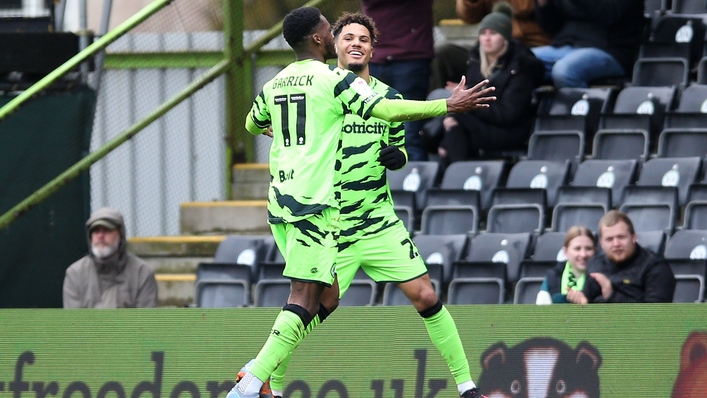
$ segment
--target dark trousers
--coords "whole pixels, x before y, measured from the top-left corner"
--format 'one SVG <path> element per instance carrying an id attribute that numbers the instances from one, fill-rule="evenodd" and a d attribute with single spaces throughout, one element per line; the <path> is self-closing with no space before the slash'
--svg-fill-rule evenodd
<path id="1" fill-rule="evenodd" d="M 369 63 L 369 68 L 372 75 L 400 92 L 405 99 L 416 100 L 424 100 L 428 92 L 428 84 L 431 71 L 429 58 L 422 60 L 413 60 L 395 61 L 382 64 Z M 424 161 L 428 159 L 428 154 L 422 144 L 419 132 L 423 125 L 422 121 L 405 122 L 406 151 L 407 150 L 409 161 Z"/>

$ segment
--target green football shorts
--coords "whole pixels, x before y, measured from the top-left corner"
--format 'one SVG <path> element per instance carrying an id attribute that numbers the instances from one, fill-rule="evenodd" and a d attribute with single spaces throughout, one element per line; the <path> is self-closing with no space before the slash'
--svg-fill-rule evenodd
<path id="1" fill-rule="evenodd" d="M 333 284 L 336 272 L 335 265 L 338 250 L 337 243 L 340 230 L 339 217 L 339 210 L 334 208 L 328 208 L 321 212 L 301 220 L 290 223 L 271 224 L 271 230 L 276 243 L 284 257 L 286 265 L 282 275 L 288 278 L 308 282 L 316 282 L 329 286 Z"/>
<path id="2" fill-rule="evenodd" d="M 391 282 L 400 283 L 415 279 L 427 273 L 426 266 L 403 223 L 399 221 L 390 227 L 385 229 L 374 235 L 355 240 L 353 244 L 347 245 L 347 242 L 341 241 L 342 249 L 339 253 L 336 266 L 340 295 L 342 297 L 350 285 L 360 266 L 367 275 L 377 282 Z"/>

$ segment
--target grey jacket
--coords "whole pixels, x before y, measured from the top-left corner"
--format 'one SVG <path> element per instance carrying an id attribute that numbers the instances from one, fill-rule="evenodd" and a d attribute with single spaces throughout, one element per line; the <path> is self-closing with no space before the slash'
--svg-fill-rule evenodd
<path id="1" fill-rule="evenodd" d="M 121 239 L 119 247 L 115 254 L 108 258 L 102 260 L 95 257 L 91 252 L 71 265 L 66 271 L 63 287 L 63 308 L 133 308 L 156 307 L 157 303 L 157 288 L 153 270 L 143 260 L 136 256 L 126 252 L 125 228 L 123 218 L 119 211 L 109 208 L 103 208 L 96 211 L 86 223 L 87 233 L 90 248 L 90 237 L 89 226 L 98 219 L 107 220 L 119 227 Z"/>

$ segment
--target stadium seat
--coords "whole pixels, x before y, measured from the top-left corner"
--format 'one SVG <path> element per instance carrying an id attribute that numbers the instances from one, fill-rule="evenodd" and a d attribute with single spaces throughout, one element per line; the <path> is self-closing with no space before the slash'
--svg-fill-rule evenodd
<path id="1" fill-rule="evenodd" d="M 448 289 L 447 300 L 447 304 L 502 304 L 505 300 L 505 288 L 503 280 L 496 278 L 456 278 L 451 281 Z"/>
<path id="2" fill-rule="evenodd" d="M 707 201 L 692 201 L 688 202 L 685 208 L 684 219 L 684 228 L 688 229 L 707 230 Z"/>
<path id="3" fill-rule="evenodd" d="M 627 215 L 632 221 L 635 231 L 647 232 L 648 231 L 665 231 L 670 234 L 675 230 L 675 221 L 676 215 L 675 210 L 665 203 L 626 203 L 621 206 L 619 210 Z"/>
<path id="4" fill-rule="evenodd" d="M 557 263 L 567 261 L 562 248 L 564 245 L 565 232 L 546 232 L 537 238 L 532 255 L 529 259 L 523 260 L 520 265 L 520 278 L 531 277 L 544 277 L 549 269 L 553 268 Z"/>
<path id="5" fill-rule="evenodd" d="M 505 234 L 501 233 L 482 233 L 472 238 L 463 260 L 453 263 L 453 277 L 482 276 L 500 277 L 504 271 L 498 271 L 498 264 L 504 265 L 506 280 L 512 283 L 518 280 L 519 274 L 520 262 L 527 257 L 532 241 L 530 233 Z M 462 271 L 462 267 L 481 267 L 485 268 L 468 268 Z"/>
<path id="6" fill-rule="evenodd" d="M 544 277 L 526 277 L 519 279 L 514 288 L 514 297 L 513 304 L 535 304 L 537 295 L 544 280 Z"/>
<path id="7" fill-rule="evenodd" d="M 504 178 L 507 170 L 507 163 L 501 160 L 493 161 L 467 161 L 455 162 L 448 166 L 443 175 L 439 190 L 459 190 L 478 191 L 481 209 L 485 212 L 490 207 L 491 195 L 494 189 L 500 185 Z"/>
<path id="8" fill-rule="evenodd" d="M 561 186 L 566 184 L 570 174 L 570 162 L 557 162 L 537 160 L 521 160 L 514 165 L 510 171 L 505 187 L 512 188 L 543 189 L 546 191 L 547 203 L 548 206 L 554 206 L 556 193 L 557 189 Z"/>
<path id="9" fill-rule="evenodd" d="M 456 261 L 460 260 L 466 248 L 468 237 L 466 234 L 451 235 L 428 235 L 418 234 L 413 239 L 418 251 L 428 268 L 428 273 L 431 280 L 438 281 L 440 286 L 446 286 L 451 278 L 452 272 L 452 264 Z"/>
<path id="10" fill-rule="evenodd" d="M 704 298 L 704 277 L 697 275 L 675 275 L 676 284 L 673 299 L 673 303 L 701 303 Z"/>
<path id="11" fill-rule="evenodd" d="M 703 1 L 689 0 L 672 0 L 672 6 L 671 11 L 675 14 L 703 14 L 707 13 L 707 5 Z"/>
<path id="12" fill-rule="evenodd" d="M 611 160 L 644 160 L 649 156 L 650 148 L 650 140 L 648 132 L 642 129 L 620 129 L 614 130 L 608 129 L 598 130 L 594 137 L 592 155 L 592 159 Z"/>
<path id="13" fill-rule="evenodd" d="M 639 176 L 636 186 L 653 186 L 676 187 L 678 190 L 678 205 L 686 205 L 688 192 L 690 185 L 696 182 L 702 166 L 702 160 L 698 157 L 692 157 L 690 158 L 655 158 L 651 159 L 644 164 Z"/>
<path id="14" fill-rule="evenodd" d="M 558 188 L 556 204 L 567 203 L 590 204 L 598 204 L 603 206 L 604 208 L 609 209 L 612 207 L 612 191 L 610 187 L 590 186 L 585 186 L 565 185 Z"/>
<path id="15" fill-rule="evenodd" d="M 259 265 L 264 259 L 268 249 L 263 236 L 252 236 L 230 235 L 225 238 L 218 246 L 214 256 L 214 261 L 210 263 L 198 263 L 197 268 L 197 276 L 195 284 L 195 304 L 200 307 L 224 307 L 249 305 L 252 280 L 257 274 Z"/>
<path id="16" fill-rule="evenodd" d="M 551 222 L 551 231 L 558 232 L 565 232 L 573 226 L 580 225 L 588 227 L 591 230 L 596 230 L 599 221 L 608 210 L 607 205 L 600 203 L 558 203 L 554 209 Z"/>
<path id="17" fill-rule="evenodd" d="M 694 201 L 707 201 L 707 184 L 703 182 L 699 183 L 691 184 L 688 190 L 688 203 Z"/>
<path id="18" fill-rule="evenodd" d="M 617 97 L 612 111 L 601 116 L 599 124 L 599 131 L 611 130 L 617 132 L 625 131 L 629 132 L 636 131 L 645 131 L 651 142 L 658 136 L 663 127 L 665 113 L 674 108 L 677 89 L 673 86 L 646 87 L 642 86 L 629 86 L 620 91 Z"/>
<path id="19" fill-rule="evenodd" d="M 688 85 L 689 81 L 689 71 L 688 60 L 681 58 L 674 57 L 672 58 L 641 58 L 636 61 L 634 65 L 632 84 L 636 86 L 673 86 L 684 87 Z"/>
<path id="20" fill-rule="evenodd" d="M 684 157 L 703 157 L 707 155 L 707 128 L 669 128 L 662 131 L 659 137 L 657 153 L 659 157 L 673 158 Z"/>
<path id="21" fill-rule="evenodd" d="M 637 166 L 638 162 L 634 159 L 622 160 L 611 160 L 589 159 L 581 163 L 574 174 L 572 182 L 572 186 L 577 187 L 594 187 L 607 188 L 611 189 L 611 199 L 610 208 L 618 207 L 622 200 L 625 187 L 634 183 L 637 176 Z"/>
<path id="22" fill-rule="evenodd" d="M 441 205 L 439 206 L 428 206 L 422 211 L 420 234 L 444 235 L 461 234 L 475 234 L 478 228 L 479 218 L 476 207 L 468 206 Z"/>
<path id="23" fill-rule="evenodd" d="M 438 170 L 438 162 L 434 161 L 409 161 L 402 169 L 394 171 L 388 170 L 387 177 L 391 191 L 400 191 L 415 192 L 415 198 L 414 205 L 416 212 L 421 211 L 426 205 L 426 191 L 433 186 Z M 393 195 L 394 201 L 398 200 L 403 201 L 394 194 Z"/>
<path id="24" fill-rule="evenodd" d="M 540 204 L 516 204 L 496 205 L 492 206 L 487 215 L 486 232 L 497 233 L 532 233 L 538 235 L 543 232 L 545 224 L 545 210 Z"/>
<path id="25" fill-rule="evenodd" d="M 527 160 L 542 160 L 563 162 L 567 160 L 576 164 L 580 162 L 584 156 L 585 136 L 583 131 L 571 130 L 549 130 L 545 131 L 535 131 L 530 135 Z"/>
<path id="26" fill-rule="evenodd" d="M 259 281 L 255 284 L 254 303 L 254 307 L 283 307 L 287 302 L 290 292 L 290 279 L 264 279 Z"/>
<path id="27" fill-rule="evenodd" d="M 703 84 L 692 84 L 683 90 L 680 96 L 679 104 L 675 110 L 667 111 L 665 115 L 664 126 L 665 129 L 676 128 L 705 128 L 707 121 L 707 107 L 705 107 L 705 100 L 707 100 L 707 85 Z"/>
<path id="28" fill-rule="evenodd" d="M 195 303 L 197 307 L 206 308 L 240 307 L 250 305 L 251 279 L 252 270 L 250 265 L 245 264 L 217 263 L 200 263 L 197 267 L 197 279 L 195 283 Z"/>
<path id="29" fill-rule="evenodd" d="M 342 306 L 371 306 L 375 304 L 377 292 L 377 283 L 371 279 L 367 277 L 365 279 L 361 278 L 354 278 L 344 295 L 340 300 L 339 305 Z"/>
<path id="30" fill-rule="evenodd" d="M 707 276 L 707 231 L 703 230 L 687 230 L 683 229 L 676 232 L 667 243 L 665 248 L 664 257 L 669 263 L 675 275 L 685 275 L 694 274 L 703 276 Z"/>
<path id="31" fill-rule="evenodd" d="M 644 14 L 646 18 L 652 18 L 655 14 L 662 15 L 668 8 L 665 2 L 668 0 L 644 0 Z"/>
<path id="32" fill-rule="evenodd" d="M 641 246 L 650 250 L 657 254 L 662 256 L 664 252 L 666 240 L 666 231 L 636 231 L 637 241 Z"/>

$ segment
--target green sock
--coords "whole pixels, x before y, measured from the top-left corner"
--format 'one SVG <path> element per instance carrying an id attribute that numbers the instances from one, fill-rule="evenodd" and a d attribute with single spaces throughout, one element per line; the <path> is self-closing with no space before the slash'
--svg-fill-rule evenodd
<path id="1" fill-rule="evenodd" d="M 270 335 L 258 354 L 249 372 L 262 381 L 267 380 L 280 363 L 289 358 L 293 350 L 306 335 L 311 328 L 305 329 L 302 319 L 296 314 L 287 310 L 283 310 L 278 315 L 275 321 Z"/>
<path id="2" fill-rule="evenodd" d="M 443 357 L 449 368 L 454 378 L 457 385 L 471 381 L 470 369 L 461 340 L 459 336 L 457 328 L 453 319 L 446 307 L 442 307 L 440 311 L 431 317 L 423 318 L 426 327 L 431 340 Z"/>
<path id="3" fill-rule="evenodd" d="M 284 391 L 284 377 L 286 373 L 291 358 L 294 352 L 295 346 L 280 363 L 276 369 L 272 373 L 270 377 L 270 386 L 272 390 L 280 391 Z M 313 328 L 317 326 L 320 322 L 320 316 L 318 313 L 312 320 L 306 329 L 305 329 L 303 338 L 310 333 Z"/>

